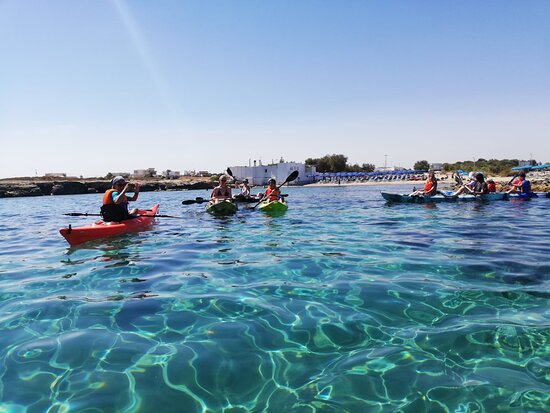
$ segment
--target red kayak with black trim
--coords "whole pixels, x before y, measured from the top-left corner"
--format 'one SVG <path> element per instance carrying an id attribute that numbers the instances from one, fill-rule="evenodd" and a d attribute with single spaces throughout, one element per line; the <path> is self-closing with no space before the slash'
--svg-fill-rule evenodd
<path id="1" fill-rule="evenodd" d="M 101 220 L 86 226 L 73 228 L 70 224 L 68 228 L 63 228 L 59 230 L 60 234 L 64 237 L 71 246 L 74 246 L 88 241 L 127 233 L 140 231 L 148 228 L 154 222 L 155 216 L 159 208 L 159 204 L 155 204 L 150 210 L 138 210 L 139 217 L 118 222 L 105 222 Z"/>

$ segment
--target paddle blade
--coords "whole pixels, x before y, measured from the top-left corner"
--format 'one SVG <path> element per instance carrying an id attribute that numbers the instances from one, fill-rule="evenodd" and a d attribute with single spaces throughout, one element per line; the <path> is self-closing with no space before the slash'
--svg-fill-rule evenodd
<path id="1" fill-rule="evenodd" d="M 233 174 L 230 168 L 228 166 L 227 170 L 226 170 L 228 175 L 232 177 L 233 177 Z"/>
<path id="2" fill-rule="evenodd" d="M 194 204 L 200 202 L 196 200 L 185 200 L 181 202 L 183 203 L 181 204 L 185 205 L 189 205 Z"/>
<path id="3" fill-rule="evenodd" d="M 290 182 L 295 180 L 298 177 L 299 173 L 297 170 L 293 172 L 292 172 L 287 178 L 284 183 Z"/>

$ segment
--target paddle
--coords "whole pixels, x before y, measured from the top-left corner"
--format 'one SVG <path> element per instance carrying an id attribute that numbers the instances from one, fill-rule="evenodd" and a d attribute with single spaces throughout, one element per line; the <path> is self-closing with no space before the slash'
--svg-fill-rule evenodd
<path id="1" fill-rule="evenodd" d="M 276 187 L 275 192 L 279 190 L 282 186 L 289 182 L 293 181 L 298 177 L 299 173 L 297 170 L 295 171 L 293 171 L 285 180 L 285 181 L 278 186 Z M 264 201 L 264 200 L 268 198 L 264 195 L 260 201 L 251 208 L 252 210 L 256 208 L 260 203 Z"/>
<path id="2" fill-rule="evenodd" d="M 209 199 L 205 199 L 201 197 L 197 197 L 196 199 L 192 200 L 186 200 L 182 201 L 182 204 L 185 205 L 198 204 L 211 201 Z"/>
<path id="3" fill-rule="evenodd" d="M 515 174 L 510 180 L 507 184 L 502 187 L 501 191 L 505 190 L 505 189 L 511 185 L 514 180 L 518 177 L 518 174 Z"/>
<path id="4" fill-rule="evenodd" d="M 230 168 L 228 167 L 226 171 L 229 176 L 236 182 L 237 182 L 237 180 L 234 176 Z"/>
<path id="5" fill-rule="evenodd" d="M 82 213 L 73 212 L 69 213 L 65 213 L 62 215 L 69 216 L 102 216 L 101 214 L 93 213 Z M 146 217 L 153 217 L 174 218 L 184 218 L 182 217 L 172 216 L 168 215 L 158 214 L 153 215 L 141 214 L 137 214 L 137 216 Z"/>

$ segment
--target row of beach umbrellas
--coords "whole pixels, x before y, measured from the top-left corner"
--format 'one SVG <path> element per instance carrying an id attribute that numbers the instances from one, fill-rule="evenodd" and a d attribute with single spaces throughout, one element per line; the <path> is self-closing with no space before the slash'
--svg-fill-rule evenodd
<path id="1" fill-rule="evenodd" d="M 385 175 L 395 175 L 414 174 L 425 173 L 428 171 L 422 170 L 401 170 L 397 171 L 386 171 L 364 172 L 347 172 L 325 173 L 317 173 L 315 178 L 322 178 L 345 177 L 369 177 Z"/>

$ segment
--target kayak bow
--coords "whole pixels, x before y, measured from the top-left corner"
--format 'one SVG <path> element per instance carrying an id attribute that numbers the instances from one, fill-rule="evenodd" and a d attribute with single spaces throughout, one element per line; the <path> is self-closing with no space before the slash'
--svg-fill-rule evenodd
<path id="1" fill-rule="evenodd" d="M 206 211 L 214 215 L 222 216 L 225 215 L 230 215 L 236 213 L 237 209 L 237 205 L 229 200 L 226 200 L 215 203 L 209 202 L 206 207 Z"/>

